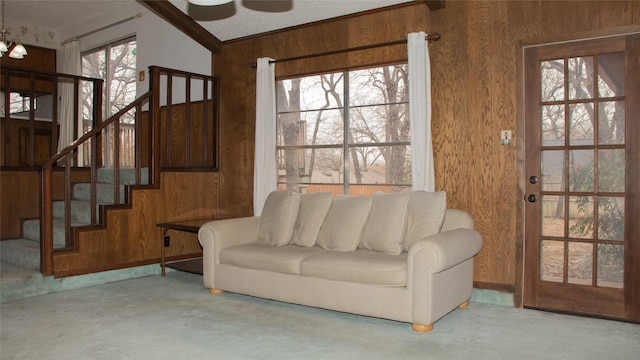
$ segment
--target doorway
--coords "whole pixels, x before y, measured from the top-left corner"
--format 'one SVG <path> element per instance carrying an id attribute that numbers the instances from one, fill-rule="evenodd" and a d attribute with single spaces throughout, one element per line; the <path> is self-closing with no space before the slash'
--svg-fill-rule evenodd
<path id="1" fill-rule="evenodd" d="M 638 138 L 640 134 L 640 34 L 627 35 L 531 47 L 525 49 L 525 188 L 524 285 L 523 302 L 525 307 L 636 321 L 640 321 L 640 195 L 640 149 Z"/>

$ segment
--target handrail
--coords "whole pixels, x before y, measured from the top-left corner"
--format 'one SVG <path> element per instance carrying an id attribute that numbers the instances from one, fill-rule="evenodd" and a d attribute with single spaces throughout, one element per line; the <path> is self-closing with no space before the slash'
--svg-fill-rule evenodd
<path id="1" fill-rule="evenodd" d="M 65 163 L 65 230 L 67 247 L 75 246 L 71 230 L 71 213 L 70 208 L 71 180 L 71 155 L 82 145 L 91 139 L 91 165 L 90 190 L 91 224 L 97 224 L 97 194 L 98 138 L 107 127 L 114 123 L 116 124 L 116 135 L 120 118 L 135 107 L 140 113 L 141 106 L 153 98 L 153 91 L 148 91 L 105 121 L 91 130 L 45 162 L 42 166 L 42 199 L 41 250 L 41 271 L 47 276 L 53 274 L 53 192 L 52 188 L 53 182 L 52 176 L 53 172 L 53 166 L 62 159 L 66 159 Z M 114 167 L 114 203 L 119 203 L 120 183 L 118 174 L 119 166 Z M 137 181 L 140 181 L 140 162 L 136 162 L 135 168 Z M 115 164 L 119 164 L 117 150 Z M 136 127 L 139 128 L 139 122 L 136 122 Z M 150 167 L 155 166 L 150 161 Z"/>
<path id="2" fill-rule="evenodd" d="M 4 79 L 2 86 L 5 98 L 4 111 L 4 157 L 1 161 L 3 166 L 18 166 L 23 164 L 12 162 L 12 151 L 18 148 L 17 144 L 11 142 L 17 140 L 11 136 L 11 123 L 16 120 L 13 120 L 10 111 L 10 93 L 13 92 L 12 83 L 17 82 L 21 84 L 27 83 L 29 85 L 17 86 L 18 90 L 30 97 L 29 101 L 30 105 L 28 123 L 28 149 L 22 151 L 28 151 L 27 161 L 29 166 L 40 166 L 34 162 L 35 144 L 35 113 L 34 98 L 36 94 L 51 93 L 54 99 L 58 99 L 58 85 L 62 83 L 59 79 L 63 79 L 74 86 L 74 92 L 78 92 L 80 81 L 92 82 L 95 89 L 102 89 L 103 79 L 54 72 L 40 71 L 6 66 L 2 66 L 2 72 Z M 50 154 L 55 154 L 58 141 L 58 134 L 55 130 L 59 124 L 58 117 L 58 101 L 52 101 L 53 110 L 51 115 L 52 129 L 51 134 L 52 138 L 51 145 Z M 77 120 L 78 114 L 73 114 Z M 45 86 L 47 90 L 40 90 Z"/>
<path id="3" fill-rule="evenodd" d="M 66 243 L 65 250 L 79 250 L 72 232 L 71 215 L 71 167 L 75 164 L 72 157 L 79 152 L 80 147 L 90 142 L 90 193 L 91 225 L 98 225 L 99 221 L 97 211 L 98 207 L 97 200 L 98 168 L 103 165 L 100 157 L 103 151 L 101 141 L 106 137 L 105 132 L 114 126 L 115 132 L 112 149 L 114 156 L 113 167 L 114 175 L 113 184 L 114 204 L 120 203 L 120 119 L 129 112 L 135 109 L 135 130 L 134 158 L 135 184 L 140 185 L 142 181 L 141 170 L 143 166 L 148 168 L 148 184 L 158 187 L 161 167 L 182 171 L 191 169 L 215 171 L 218 169 L 218 79 L 210 76 L 154 66 L 150 66 L 149 90 L 105 121 L 96 121 L 95 127 L 43 163 L 41 175 L 42 196 L 41 213 L 41 272 L 46 276 L 54 274 L 53 207 L 53 169 L 58 164 L 65 166 L 64 176 L 65 192 L 64 202 Z M 173 77 L 184 77 L 185 91 L 184 105 L 173 105 L 174 100 L 171 96 L 172 81 Z M 172 122 L 184 115 L 184 122 L 176 125 L 183 126 L 183 137 L 175 145 L 170 142 L 175 139 Z M 191 94 L 192 79 L 202 82 L 202 102 L 193 100 Z M 94 104 L 100 104 L 99 110 L 94 105 L 94 117 L 101 120 L 101 89 L 94 89 Z M 171 163 L 171 146 L 184 153 L 184 159 Z M 161 76 L 166 77 L 166 99 L 160 99 Z M 141 120 L 142 106 L 148 106 L 148 123 Z M 191 150 L 193 142 L 202 148 L 202 153 Z M 184 106 L 184 113 L 172 112 L 172 104 L 176 110 L 179 106 Z M 161 108 L 161 100 L 165 100 L 167 105 Z M 141 148 L 147 139 L 146 148 Z M 197 132 L 202 132 L 202 136 L 196 136 Z M 164 114 L 164 124 L 160 121 Z M 142 126 L 143 122 L 145 126 L 144 132 Z"/>
<path id="4" fill-rule="evenodd" d="M 73 142 L 58 153 L 43 163 L 42 167 L 51 167 L 73 150 L 76 150 L 79 145 L 102 132 L 105 128 L 141 103 L 145 101 L 153 95 L 153 91 L 148 91 L 139 97 L 133 102 L 112 116 L 97 127 L 94 128 Z"/>

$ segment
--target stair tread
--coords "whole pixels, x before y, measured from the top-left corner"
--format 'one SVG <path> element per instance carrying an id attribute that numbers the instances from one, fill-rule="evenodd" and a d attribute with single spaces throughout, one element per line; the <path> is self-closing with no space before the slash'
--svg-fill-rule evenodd
<path id="1" fill-rule="evenodd" d="M 18 239 L 4 240 L 0 242 L 0 261 L 3 263 L 9 264 L 20 267 L 34 270 L 38 270 L 40 266 L 40 242 L 28 239 L 20 238 Z"/>

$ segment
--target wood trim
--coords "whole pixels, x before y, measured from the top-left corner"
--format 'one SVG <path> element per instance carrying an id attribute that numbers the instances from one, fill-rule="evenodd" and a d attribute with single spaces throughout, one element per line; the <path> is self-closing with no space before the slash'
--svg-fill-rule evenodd
<path id="1" fill-rule="evenodd" d="M 613 36 L 618 36 L 640 32 L 640 25 L 629 25 L 627 26 L 622 26 L 610 28 L 586 31 L 568 34 L 562 34 L 551 36 L 535 37 L 523 40 L 521 45 L 525 47 L 547 44 L 552 44 L 560 42 L 583 41 L 593 38 Z"/>
<path id="2" fill-rule="evenodd" d="M 637 135 L 640 131 L 640 110 L 638 106 L 640 102 L 640 34 L 627 37 L 626 42 L 627 60 L 636 62 L 628 65 L 626 77 L 627 89 L 627 123 L 626 127 L 627 149 L 626 165 L 627 177 L 627 197 L 625 213 L 627 220 L 625 232 L 631 241 L 625 241 L 625 251 L 633 255 L 626 257 L 624 265 L 625 311 L 625 317 L 640 322 L 640 244 L 638 236 L 640 232 L 640 222 L 632 220 L 640 218 L 637 205 L 640 200 L 640 196 L 637 185 L 635 189 L 630 189 L 633 184 L 640 184 L 640 168 L 637 161 L 640 156 L 640 145 L 637 140 Z"/>
<path id="3" fill-rule="evenodd" d="M 216 37 L 183 12 L 168 1 L 164 0 L 140 0 L 144 5 L 153 11 L 162 18 L 183 32 L 197 42 L 214 53 L 218 53 L 222 51 L 222 41 Z"/>
<path id="4" fill-rule="evenodd" d="M 135 267 L 139 266 L 152 265 L 159 262 L 159 259 L 150 259 L 141 261 L 131 262 L 101 266 L 89 267 L 80 269 L 76 269 L 64 271 L 57 271 L 53 274 L 54 278 L 62 278 L 70 276 L 85 275 L 105 271 L 118 270 Z"/>
<path id="5" fill-rule="evenodd" d="M 507 284 L 490 283 L 488 282 L 474 281 L 473 283 L 473 287 L 478 289 L 493 290 L 503 292 L 514 293 L 515 289 L 513 285 Z"/>
<path id="6" fill-rule="evenodd" d="M 517 181 L 516 200 L 515 252 L 514 297 L 514 305 L 517 307 L 523 307 L 524 287 L 524 241 L 525 235 L 524 224 L 525 208 L 526 202 L 524 201 L 525 195 L 526 182 L 525 159 L 526 155 L 525 148 L 525 99 L 524 82 L 525 70 L 524 45 L 518 44 L 516 48 L 516 135 L 515 143 L 516 145 L 516 177 Z"/>
<path id="7" fill-rule="evenodd" d="M 446 8 L 446 1 L 444 0 L 424 0 L 424 2 L 431 11 L 439 10 L 442 9 Z"/>

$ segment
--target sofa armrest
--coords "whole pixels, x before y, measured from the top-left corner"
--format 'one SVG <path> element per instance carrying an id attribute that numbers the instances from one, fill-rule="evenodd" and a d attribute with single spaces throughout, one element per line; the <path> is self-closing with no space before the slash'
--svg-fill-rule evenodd
<path id="1" fill-rule="evenodd" d="M 204 224 L 198 230 L 198 238 L 203 250 L 203 280 L 204 286 L 210 289 L 215 289 L 214 282 L 214 272 L 215 264 L 219 264 L 219 253 L 225 248 L 232 246 L 239 245 L 255 241 L 258 239 L 258 226 L 260 217 L 244 217 L 212 221 Z"/>
<path id="2" fill-rule="evenodd" d="M 408 270 L 414 269 L 414 263 L 418 261 L 428 261 L 427 268 L 430 273 L 437 273 L 446 270 L 471 258 L 477 254 L 480 250 L 482 245 L 482 239 L 480 234 L 476 230 L 464 228 L 459 228 L 427 237 L 415 243 L 409 251 L 408 258 Z"/>
<path id="3" fill-rule="evenodd" d="M 204 249 L 214 249 L 216 262 L 218 261 L 218 255 L 221 250 L 228 247 L 256 241 L 258 238 L 258 226 L 260 217 L 247 217 L 217 220 L 205 223 L 200 228 L 198 232 L 199 241 Z"/>
<path id="4" fill-rule="evenodd" d="M 471 297 L 473 278 L 473 258 L 479 251 L 482 245 L 481 235 L 476 230 L 465 228 L 459 228 L 454 230 L 446 231 L 432 236 L 426 237 L 415 243 L 409 250 L 407 261 L 407 287 L 412 293 L 413 306 L 412 311 L 412 322 L 416 324 L 429 325 Z"/>

